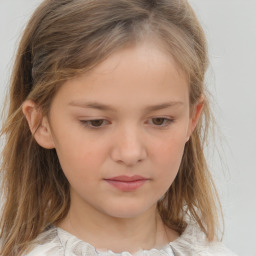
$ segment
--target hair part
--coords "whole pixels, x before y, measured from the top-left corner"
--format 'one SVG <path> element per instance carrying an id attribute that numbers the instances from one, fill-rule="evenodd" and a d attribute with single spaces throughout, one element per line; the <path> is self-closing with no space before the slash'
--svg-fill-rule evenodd
<path id="1" fill-rule="evenodd" d="M 1 132 L 5 137 L 5 144 L 1 169 L 2 184 L 1 193 L 4 203 L 0 225 L 0 235 L 2 242 L 0 251 L 3 256 L 15 256 L 26 250 L 32 241 L 51 224 L 56 224 L 67 215 L 70 205 L 69 183 L 62 171 L 55 149 L 47 150 L 38 145 L 32 135 L 26 120 L 22 112 L 22 105 L 25 100 L 33 100 L 41 110 L 43 115 L 48 115 L 52 100 L 58 89 L 65 81 L 90 70 L 113 53 L 127 46 L 139 43 L 144 40 L 154 40 L 174 58 L 181 69 L 186 75 L 189 83 L 190 101 L 191 106 L 197 103 L 201 96 L 205 96 L 203 113 L 198 125 L 186 145 L 178 175 L 162 200 L 158 201 L 158 209 L 164 224 L 182 234 L 189 220 L 197 222 L 209 240 L 215 239 L 218 226 L 217 205 L 219 201 L 215 187 L 205 159 L 203 149 L 207 142 L 207 134 L 211 120 L 211 116 L 204 84 L 204 78 L 208 65 L 207 45 L 203 31 L 192 9 L 186 0 L 45 0 L 36 10 L 30 20 L 23 34 L 17 54 L 10 84 L 8 115 Z"/>

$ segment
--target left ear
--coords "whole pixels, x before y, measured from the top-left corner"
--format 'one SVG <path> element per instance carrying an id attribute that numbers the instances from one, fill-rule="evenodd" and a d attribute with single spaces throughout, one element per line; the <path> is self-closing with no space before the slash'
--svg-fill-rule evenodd
<path id="1" fill-rule="evenodd" d="M 190 115 L 190 122 L 187 135 L 187 141 L 188 141 L 191 135 L 196 127 L 196 126 L 201 115 L 202 109 L 203 111 L 204 101 L 204 96 L 201 96 L 200 98 L 192 107 Z"/>
<path id="2" fill-rule="evenodd" d="M 42 115 L 42 113 L 41 109 L 37 106 L 35 102 L 31 100 L 26 100 L 22 105 L 22 110 L 24 115 L 27 120 L 29 127 L 34 138 L 40 146 L 44 148 L 49 149 L 55 148 L 55 146 L 50 127 L 48 120 L 48 118 Z"/>

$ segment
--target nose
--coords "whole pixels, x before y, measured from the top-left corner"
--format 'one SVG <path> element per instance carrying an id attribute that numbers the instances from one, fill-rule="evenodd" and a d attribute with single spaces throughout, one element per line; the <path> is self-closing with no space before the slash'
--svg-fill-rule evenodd
<path id="1" fill-rule="evenodd" d="M 116 162 L 123 164 L 127 166 L 132 166 L 146 159 L 147 155 L 146 147 L 145 146 L 145 142 L 142 137 L 144 137 L 139 134 L 138 128 L 134 128 L 128 127 L 127 128 L 121 129 L 117 132 L 115 133 L 113 141 L 112 140 L 113 144 L 111 155 L 113 160 Z"/>

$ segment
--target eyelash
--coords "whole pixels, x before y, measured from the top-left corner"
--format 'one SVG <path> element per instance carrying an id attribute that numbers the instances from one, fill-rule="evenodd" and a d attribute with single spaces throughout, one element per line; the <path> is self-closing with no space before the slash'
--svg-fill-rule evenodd
<path id="1" fill-rule="evenodd" d="M 93 120 L 81 120 L 80 122 L 85 126 L 91 129 L 98 129 L 103 127 L 102 125 L 100 126 L 91 126 L 92 122 L 97 121 L 107 121 L 103 119 L 95 119 Z M 167 128 L 170 124 L 174 122 L 174 119 L 171 119 L 163 117 L 157 117 L 155 118 L 151 118 L 154 119 L 163 119 L 165 123 L 165 125 L 153 125 L 153 126 L 161 128 Z"/>

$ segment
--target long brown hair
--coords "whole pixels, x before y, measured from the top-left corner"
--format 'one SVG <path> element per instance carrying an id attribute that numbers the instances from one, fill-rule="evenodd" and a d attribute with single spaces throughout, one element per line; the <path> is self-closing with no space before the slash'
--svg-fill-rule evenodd
<path id="1" fill-rule="evenodd" d="M 203 150 L 207 142 L 207 137 L 211 116 L 204 84 L 204 78 L 208 65 L 207 45 L 203 31 L 192 9 L 186 0 L 45 0 L 34 13 L 25 30 L 19 46 L 12 75 L 8 98 L 8 114 L 2 129 L 5 145 L 2 156 L 1 177 L 1 194 L 3 205 L 0 226 L 1 247 L 0 252 L 3 256 L 15 256 L 23 252 L 33 240 L 51 224 L 56 224 L 67 215 L 70 205 L 69 183 L 63 173 L 55 149 L 43 149 L 35 141 L 21 109 L 24 101 L 31 98 L 41 110 L 43 114 L 47 115 L 53 98 L 59 87 L 67 80 L 79 74 L 89 70 L 119 49 L 147 38 L 161 42 L 166 51 L 171 54 L 188 77 L 190 93 L 190 103 L 192 107 L 203 94 L 205 99 L 202 116 L 190 139 L 185 146 L 184 154 L 177 177 L 165 195 L 158 203 L 158 209 L 164 223 L 171 228 L 182 234 L 189 220 L 197 222 L 209 240 L 215 239 L 218 226 L 218 214 L 217 207 L 219 200 L 211 175 L 208 169 Z"/>

